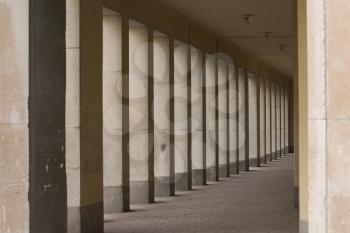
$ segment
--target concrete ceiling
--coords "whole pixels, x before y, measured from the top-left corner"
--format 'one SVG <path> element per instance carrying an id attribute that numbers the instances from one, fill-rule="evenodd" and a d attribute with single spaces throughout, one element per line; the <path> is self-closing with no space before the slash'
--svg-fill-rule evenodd
<path id="1" fill-rule="evenodd" d="M 293 11 L 293 0 L 152 0 L 154 3 L 163 5 L 172 9 L 195 25 L 208 32 L 219 37 L 226 37 L 220 40 L 233 44 L 237 48 L 249 54 L 254 56 L 289 77 L 293 77 L 294 69 L 294 35 L 293 24 L 294 20 Z M 247 24 L 242 17 L 247 14 L 253 15 L 253 19 L 251 23 Z M 271 37 L 267 40 L 263 35 L 264 32 L 272 32 Z"/>

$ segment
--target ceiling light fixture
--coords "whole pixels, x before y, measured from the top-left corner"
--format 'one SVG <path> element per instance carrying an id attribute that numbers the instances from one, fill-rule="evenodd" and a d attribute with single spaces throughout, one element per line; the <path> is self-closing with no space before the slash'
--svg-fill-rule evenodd
<path id="1" fill-rule="evenodd" d="M 273 33 L 271 32 L 263 32 L 263 37 L 268 40 L 271 38 Z"/>
<path id="2" fill-rule="evenodd" d="M 250 14 L 247 14 L 243 15 L 243 21 L 247 24 L 249 24 L 253 22 L 254 15 Z"/>

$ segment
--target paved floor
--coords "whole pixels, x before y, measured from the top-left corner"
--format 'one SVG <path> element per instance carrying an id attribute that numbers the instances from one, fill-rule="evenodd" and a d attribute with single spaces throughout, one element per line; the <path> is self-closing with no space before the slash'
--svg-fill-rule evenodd
<path id="1" fill-rule="evenodd" d="M 298 233 L 298 212 L 293 207 L 293 199 L 292 172 L 293 156 L 288 156 L 283 159 L 266 165 L 262 168 L 253 168 L 251 172 L 238 175 L 220 182 L 203 187 L 196 187 L 195 191 L 179 193 L 178 197 L 160 199 L 158 204 L 134 206 L 134 211 L 128 213 L 105 215 L 105 233 L 207 233 Z"/>

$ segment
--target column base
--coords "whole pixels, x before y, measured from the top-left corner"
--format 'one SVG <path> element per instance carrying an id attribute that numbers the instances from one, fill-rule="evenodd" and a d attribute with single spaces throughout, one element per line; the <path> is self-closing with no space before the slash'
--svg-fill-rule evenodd
<path id="1" fill-rule="evenodd" d="M 219 178 L 226 178 L 227 176 L 227 165 L 225 164 L 221 164 L 219 167 Z"/>
<path id="2" fill-rule="evenodd" d="M 239 161 L 239 169 L 241 172 L 246 170 L 245 165 L 245 161 Z"/>
<path id="3" fill-rule="evenodd" d="M 104 189 L 104 213 L 108 213 L 123 212 L 123 198 L 122 187 L 120 186 L 105 186 Z"/>
<path id="4" fill-rule="evenodd" d="M 249 161 L 249 166 L 252 167 L 257 167 L 257 158 L 251 158 Z"/>
<path id="5" fill-rule="evenodd" d="M 166 197 L 171 195 L 170 190 L 170 177 L 168 176 L 164 176 L 162 177 L 155 177 L 155 196 L 158 197 Z"/>
<path id="6" fill-rule="evenodd" d="M 175 186 L 176 190 L 179 191 L 187 191 L 188 189 L 188 173 L 176 173 L 175 176 L 175 181 L 176 179 Z"/>
<path id="7" fill-rule="evenodd" d="M 149 203 L 149 185 L 148 181 L 130 181 L 130 200 L 132 204 L 144 204 Z"/>
<path id="8" fill-rule="evenodd" d="M 299 233 L 308 233 L 308 222 L 307 222 L 303 220 L 299 220 Z"/>
<path id="9" fill-rule="evenodd" d="M 288 146 L 288 153 L 294 153 L 294 146 Z"/>
<path id="10" fill-rule="evenodd" d="M 295 208 L 299 208 L 299 188 L 298 186 L 294 186 L 294 206 Z"/>
<path id="11" fill-rule="evenodd" d="M 81 207 L 80 209 L 81 217 L 81 222 L 80 220 L 81 226 L 81 232 L 84 233 L 90 233 L 103 232 L 104 226 L 103 202 L 98 202 L 100 203 L 97 203 Z"/>
<path id="12" fill-rule="evenodd" d="M 202 186 L 203 184 L 203 170 L 201 169 L 196 169 L 192 170 L 192 185 L 195 186 Z"/>
<path id="13" fill-rule="evenodd" d="M 232 163 L 230 163 L 230 171 L 231 175 L 233 175 L 237 174 L 238 171 L 237 170 L 236 162 Z"/>
<path id="14" fill-rule="evenodd" d="M 268 154 L 266 155 L 267 159 L 267 162 L 271 162 L 273 159 L 272 154 Z"/>
<path id="15" fill-rule="evenodd" d="M 216 181 L 216 169 L 214 166 L 212 167 L 207 168 L 207 181 Z"/>
<path id="16" fill-rule="evenodd" d="M 81 217 L 80 207 L 68 207 L 67 210 L 67 232 L 70 233 L 81 233 Z"/>

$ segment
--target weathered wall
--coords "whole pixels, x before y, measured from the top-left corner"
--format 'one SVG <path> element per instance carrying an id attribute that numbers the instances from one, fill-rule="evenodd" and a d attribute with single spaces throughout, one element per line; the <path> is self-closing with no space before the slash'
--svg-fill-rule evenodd
<path id="1" fill-rule="evenodd" d="M 122 143 L 122 92 L 121 88 L 122 68 L 122 27 L 121 16 L 117 13 L 104 7 L 103 11 L 104 15 L 103 16 L 103 166 L 104 188 L 104 212 L 106 213 L 122 211 L 122 149 L 121 151 Z"/>
<path id="2" fill-rule="evenodd" d="M 218 129 L 219 143 L 218 141 L 219 149 L 219 170 L 220 177 L 226 177 L 227 161 L 227 146 L 228 148 L 227 141 L 227 87 L 226 87 L 228 75 L 227 74 L 228 69 L 227 68 L 227 61 L 219 59 L 218 62 L 218 108 L 219 114 L 218 125 Z"/>
<path id="3" fill-rule="evenodd" d="M 207 130 L 206 135 L 207 133 L 206 157 L 207 161 L 207 176 L 208 180 L 215 180 L 215 143 L 216 145 L 215 136 L 215 57 L 211 55 L 207 55 L 206 62 L 206 107 L 207 123 L 206 121 Z"/>
<path id="4" fill-rule="evenodd" d="M 276 149 L 278 153 L 278 156 L 280 156 L 281 144 L 281 119 L 280 115 L 281 111 L 281 97 L 280 99 L 281 94 L 281 90 L 280 86 L 276 86 Z"/>
<path id="5" fill-rule="evenodd" d="M 130 162 L 130 199 L 132 203 L 148 203 L 148 157 L 149 153 L 148 142 L 148 28 L 132 20 L 130 20 L 129 27 L 129 103 L 130 125 L 130 142 L 129 146 Z"/>
<path id="6" fill-rule="evenodd" d="M 238 108 L 237 103 L 237 79 L 236 70 L 235 72 L 236 67 L 232 64 L 230 64 L 229 67 L 229 138 L 229 148 L 230 158 L 231 174 L 236 174 L 237 172 L 236 168 L 237 158 L 237 135 L 238 137 L 237 130 L 237 120 L 238 122 L 237 115 Z"/>
<path id="7" fill-rule="evenodd" d="M 257 86 L 256 77 L 254 74 L 250 73 L 248 77 L 248 81 L 249 83 L 248 87 L 249 93 L 249 141 L 249 156 L 253 163 L 252 165 L 256 167 L 257 155 L 257 125 Z"/>
<path id="8" fill-rule="evenodd" d="M 239 159 L 242 163 L 245 159 L 245 142 L 246 138 L 245 129 L 245 77 L 244 70 L 240 68 L 239 69 L 238 73 L 239 85 L 238 89 L 239 91 Z"/>
<path id="9" fill-rule="evenodd" d="M 271 85 L 270 81 L 266 80 L 265 82 L 266 88 L 266 152 L 269 159 L 271 159 L 271 152 L 272 154 L 271 145 L 272 141 L 271 140 L 271 132 L 272 134 L 271 127 Z"/>
<path id="10" fill-rule="evenodd" d="M 276 85 L 272 84 L 271 87 L 271 132 L 272 136 L 271 143 L 271 155 L 272 153 L 274 160 L 276 157 L 276 119 Z"/>
<path id="11" fill-rule="evenodd" d="M 188 137 L 187 118 L 187 75 L 188 69 L 187 64 L 188 60 L 188 45 L 179 41 L 175 41 L 175 49 L 174 53 L 175 61 L 175 75 L 174 79 L 175 91 L 175 144 L 175 172 L 177 173 L 176 178 L 176 188 L 182 190 L 187 188 L 188 181 L 187 178 L 188 155 L 187 150 Z"/>
<path id="12" fill-rule="evenodd" d="M 0 1 L 0 20 L 1 24 L 0 35 L 0 50 L 1 52 L 0 61 L 0 153 L 1 157 L 0 162 L 0 186 L 2 187 L 0 191 L 0 232 L 23 233 L 29 233 L 28 180 L 29 167 L 28 160 L 29 156 L 28 115 L 28 91 L 29 87 L 28 78 L 28 60 L 29 40 L 28 36 L 29 20 L 29 1 L 25 0 L 21 1 Z"/>
<path id="13" fill-rule="evenodd" d="M 66 15 L 66 74 L 67 78 L 66 85 L 66 113 L 65 117 L 66 121 L 66 164 L 67 184 L 68 226 L 68 232 L 80 232 L 80 153 L 80 57 L 80 45 L 79 24 L 80 11 L 79 0 L 66 0 Z"/>
<path id="14" fill-rule="evenodd" d="M 306 89 L 299 84 L 299 97 L 306 94 L 308 98 L 308 104 L 306 109 L 308 130 L 307 155 L 300 153 L 301 159 L 308 160 L 308 183 L 301 183 L 301 187 L 308 190 L 308 216 L 309 224 L 308 228 L 309 232 L 318 232 L 341 233 L 350 231 L 349 203 L 350 197 L 350 186 L 348 181 L 349 173 L 349 161 L 348 157 L 350 117 L 349 104 L 349 81 L 348 77 L 349 71 L 348 64 L 350 59 L 348 46 L 346 42 L 349 38 L 349 29 L 343 26 L 348 25 L 350 5 L 348 1 L 341 0 L 327 1 L 320 1 L 308 0 L 307 5 L 307 34 L 302 34 L 303 38 L 307 37 L 307 62 L 308 68 Z M 299 101 L 299 109 L 305 115 L 305 110 Z M 305 173 L 301 175 L 301 180 L 305 179 Z M 300 137 L 303 131 L 299 131 Z"/>
<path id="15" fill-rule="evenodd" d="M 170 137 L 169 139 L 170 131 L 170 112 L 169 103 L 170 99 L 169 68 L 169 39 L 166 35 L 156 32 L 154 34 L 154 119 L 155 141 L 155 177 L 156 181 L 155 186 L 155 190 L 156 196 L 166 196 L 170 195 Z"/>
<path id="16" fill-rule="evenodd" d="M 202 171 L 203 167 L 203 108 L 202 83 L 203 85 L 202 59 L 202 54 L 200 50 L 193 48 L 191 50 L 191 91 L 192 99 L 191 97 L 192 106 L 191 104 L 192 110 L 192 169 L 192 179 L 193 185 L 203 185 L 203 175 Z"/>
<path id="17" fill-rule="evenodd" d="M 264 79 L 261 76 L 260 78 L 260 84 L 258 88 L 260 89 L 260 99 L 259 97 L 260 105 L 260 115 L 258 116 L 260 119 L 260 133 L 259 131 L 260 137 L 260 148 L 257 148 L 260 150 L 261 162 L 262 163 L 266 162 L 265 161 L 265 143 L 267 142 L 265 137 L 266 133 L 265 128 L 265 121 L 266 117 L 265 112 L 266 108 L 265 103 L 265 88 L 266 88 Z"/>
<path id="18" fill-rule="evenodd" d="M 327 110 L 327 158 L 328 172 L 327 176 L 328 180 L 328 199 L 327 204 L 328 208 L 328 233 L 344 233 L 350 231 L 350 217 L 349 213 L 350 205 L 350 186 L 348 178 L 349 174 L 350 160 L 348 154 L 350 147 L 349 139 L 350 137 L 350 105 L 349 101 L 350 97 L 349 90 L 350 83 L 349 78 L 349 63 L 350 59 L 348 42 L 350 38 L 350 30 L 348 26 L 350 21 L 349 13 L 350 9 L 350 1 L 342 0 L 325 1 L 326 15 L 326 75 L 327 85 L 326 98 L 328 101 L 326 106 Z M 323 82 L 317 89 L 322 90 L 325 84 Z"/>

